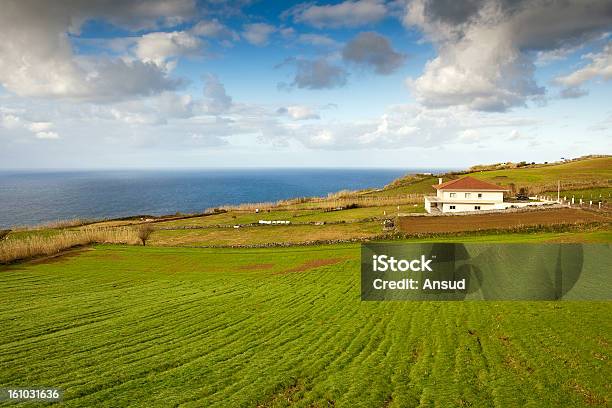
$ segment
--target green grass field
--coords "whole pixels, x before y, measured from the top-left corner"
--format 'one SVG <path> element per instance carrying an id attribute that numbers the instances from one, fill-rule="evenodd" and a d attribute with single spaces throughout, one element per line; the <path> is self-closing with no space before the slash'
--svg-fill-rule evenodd
<path id="1" fill-rule="evenodd" d="M 230 211 L 226 213 L 155 223 L 160 227 L 170 227 L 192 225 L 201 226 L 230 225 L 256 223 L 260 220 L 287 220 L 293 223 L 355 221 L 372 218 L 382 218 L 395 215 L 398 211 L 397 206 L 377 206 L 375 207 L 365 207 L 349 209 L 338 211 L 308 210 L 287 210 L 281 209 L 268 212 L 264 211 L 257 213 L 253 211 Z M 424 208 L 421 203 L 414 205 L 400 205 L 399 212 L 405 212 L 424 213 Z"/>
<path id="2" fill-rule="evenodd" d="M 259 226 L 247 227 L 237 229 L 231 228 L 220 228 L 161 230 L 155 231 L 151 236 L 150 245 L 179 246 L 221 246 L 244 245 L 256 245 L 278 243 L 287 243 L 292 244 L 313 241 L 327 241 L 339 239 L 355 239 L 372 237 L 383 233 L 381 223 L 377 221 L 368 222 L 322 225 Z"/>
<path id="3" fill-rule="evenodd" d="M 612 302 L 361 302 L 359 298 L 359 246 L 353 245 L 277 249 L 210 249 L 98 246 L 52 260 L 0 267 L 0 386 L 53 385 L 66 390 L 63 406 L 290 406 L 441 407 L 484 406 L 516 407 L 605 406 L 610 403 L 610 344 L 612 340 Z M 531 234 L 533 240 L 554 241 L 562 234 Z M 472 238 L 503 242 L 507 236 Z M 514 234 L 515 241 L 525 241 L 526 234 Z M 596 240 L 610 238 L 595 231 Z"/>
<path id="4" fill-rule="evenodd" d="M 474 173 L 474 176 L 489 180 L 502 182 L 506 179 L 510 182 L 526 183 L 530 184 L 541 183 L 556 183 L 557 180 L 609 180 L 612 176 L 612 158 L 607 157 L 576 161 L 548 166 L 520 168 L 514 169 L 489 171 Z"/>
<path id="5" fill-rule="evenodd" d="M 600 190 L 610 192 L 610 186 L 609 182 L 612 178 L 612 157 L 593 158 L 558 164 L 554 164 L 535 167 L 529 167 L 499 170 L 472 172 L 470 176 L 506 186 L 513 182 L 516 187 L 547 187 L 551 192 L 556 190 L 557 181 L 560 181 L 563 191 L 570 192 L 576 190 L 575 186 L 580 185 L 580 189 L 593 189 L 593 193 Z M 390 196 L 414 193 L 433 193 L 434 189 L 430 186 L 437 183 L 437 178 L 433 177 L 415 180 L 409 175 L 404 182 L 400 179 L 395 186 L 373 193 L 375 195 Z M 605 184 L 609 187 L 603 186 L 592 187 L 592 183 Z M 570 190 L 564 184 L 574 186 Z"/>
<path id="6" fill-rule="evenodd" d="M 573 195 L 577 199 L 582 198 L 585 200 L 591 200 L 595 201 L 600 199 L 606 201 L 610 202 L 612 198 L 612 188 L 594 188 L 590 189 L 563 190 L 561 190 L 561 198 L 566 197 L 570 200 Z M 551 192 L 556 198 L 556 190 L 555 192 Z"/>

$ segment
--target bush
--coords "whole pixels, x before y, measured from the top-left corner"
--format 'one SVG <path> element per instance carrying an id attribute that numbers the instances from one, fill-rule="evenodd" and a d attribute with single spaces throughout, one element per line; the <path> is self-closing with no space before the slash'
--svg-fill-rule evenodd
<path id="1" fill-rule="evenodd" d="M 146 245 L 146 241 L 149 239 L 151 234 L 153 233 L 154 229 L 150 224 L 144 224 L 138 228 L 138 237 L 142 243 L 143 247 L 144 246 Z"/>
<path id="2" fill-rule="evenodd" d="M 10 229 L 5 229 L 7 230 L 0 230 L 0 241 L 1 241 L 6 238 L 11 231 Z"/>

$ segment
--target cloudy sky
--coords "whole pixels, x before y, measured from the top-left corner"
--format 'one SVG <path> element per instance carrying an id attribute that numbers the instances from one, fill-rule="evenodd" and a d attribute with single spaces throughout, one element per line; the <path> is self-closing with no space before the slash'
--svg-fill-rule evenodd
<path id="1" fill-rule="evenodd" d="M 338 2 L 148 0 L 125 1 L 119 0 L 3 0 L 0 16 L 0 168 L 301 167 L 450 167 L 501 161 L 550 161 L 587 154 L 612 153 L 612 2 L 608 0 L 413 0 L 403 1 L 361 0 Z"/>

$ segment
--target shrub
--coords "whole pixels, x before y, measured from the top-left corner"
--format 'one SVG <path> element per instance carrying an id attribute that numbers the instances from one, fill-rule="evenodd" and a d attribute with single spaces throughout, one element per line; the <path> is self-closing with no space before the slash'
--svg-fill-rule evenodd
<path id="1" fill-rule="evenodd" d="M 7 230 L 0 230 L 0 241 L 1 241 L 6 238 L 11 231 L 10 229 L 5 229 Z"/>
<path id="2" fill-rule="evenodd" d="M 144 224 L 138 228 L 138 237 L 142 243 L 143 247 L 144 246 L 146 245 L 146 241 L 149 239 L 151 234 L 153 233 L 154 229 L 150 224 Z"/>

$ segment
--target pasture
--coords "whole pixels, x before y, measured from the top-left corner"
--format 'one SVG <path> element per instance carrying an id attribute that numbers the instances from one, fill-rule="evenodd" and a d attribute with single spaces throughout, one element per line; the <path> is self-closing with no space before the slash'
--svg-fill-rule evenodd
<path id="1" fill-rule="evenodd" d="M 545 192 L 552 193 L 557 191 L 557 181 L 560 181 L 562 194 L 568 195 L 577 194 L 577 196 L 587 194 L 609 194 L 612 177 L 612 157 L 582 159 L 570 162 L 508 169 L 479 171 L 458 175 L 442 175 L 445 181 L 467 175 L 505 186 L 514 185 L 516 190 L 522 187 L 527 187 L 532 194 L 539 194 Z M 371 193 L 378 196 L 392 196 L 415 193 L 428 194 L 434 193 L 434 189 L 430 186 L 439 182 L 435 176 L 414 176 L 410 175 L 399 179 L 392 183 L 383 190 Z"/>
<path id="2" fill-rule="evenodd" d="M 610 403 L 610 344 L 612 340 L 611 302 L 361 302 L 359 298 L 359 250 L 357 244 L 277 249 L 209 249 L 100 246 L 73 252 L 70 256 L 0 267 L 0 323 L 0 386 L 40 385 L 61 387 L 66 391 L 63 406 L 236 406 L 389 406 L 497 406 L 512 407 L 605 406 Z"/>

